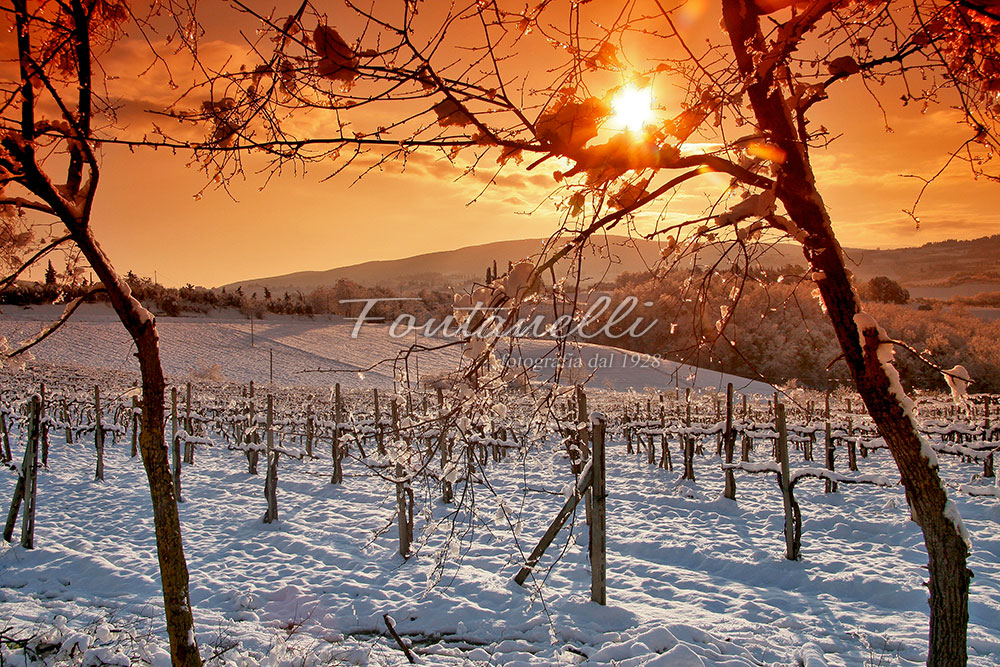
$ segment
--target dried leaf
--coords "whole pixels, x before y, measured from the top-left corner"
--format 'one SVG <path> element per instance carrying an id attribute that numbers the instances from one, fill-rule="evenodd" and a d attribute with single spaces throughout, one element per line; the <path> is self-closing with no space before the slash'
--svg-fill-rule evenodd
<path id="1" fill-rule="evenodd" d="M 835 59 L 827 65 L 828 70 L 831 75 L 836 76 L 841 74 L 850 75 L 860 72 L 860 67 L 853 57 L 849 56 L 843 56 Z"/>
<path id="2" fill-rule="evenodd" d="M 434 106 L 433 109 L 438 118 L 438 124 L 444 127 L 452 126 L 463 127 L 473 124 L 471 117 L 455 101 L 450 98 L 446 98 Z"/>
<path id="3" fill-rule="evenodd" d="M 611 111 L 607 104 L 598 98 L 592 97 L 581 102 L 561 100 L 541 114 L 535 126 L 538 137 L 542 142 L 552 145 L 559 153 L 581 147 L 598 134 L 598 123 Z"/>
<path id="4" fill-rule="evenodd" d="M 610 205 L 617 210 L 621 210 L 633 207 L 642 198 L 647 195 L 647 187 L 650 181 L 649 177 L 637 183 L 626 183 L 615 193 L 610 196 Z"/>
<path id="5" fill-rule="evenodd" d="M 313 34 L 314 47 L 319 57 L 319 61 L 316 66 L 318 75 L 329 80 L 341 81 L 347 83 L 353 82 L 358 75 L 358 60 L 356 55 L 334 28 L 324 25 L 318 25 Z"/>

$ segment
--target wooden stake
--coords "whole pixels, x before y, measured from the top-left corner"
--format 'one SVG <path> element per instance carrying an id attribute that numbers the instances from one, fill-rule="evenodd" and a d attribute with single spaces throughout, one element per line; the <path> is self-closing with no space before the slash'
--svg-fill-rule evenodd
<path id="1" fill-rule="evenodd" d="M 191 383 L 187 381 L 186 386 L 185 417 L 184 422 L 184 431 L 189 435 L 193 435 L 193 424 L 191 414 L 191 405 L 192 401 L 191 390 Z M 194 464 L 194 446 L 193 442 L 185 441 L 184 448 L 184 464 Z"/>
<path id="2" fill-rule="evenodd" d="M 36 394 L 29 404 L 29 414 L 27 440 L 21 468 L 8 514 L 3 535 L 5 541 L 11 542 L 15 523 L 23 502 L 24 506 L 22 521 L 21 544 L 25 549 L 33 549 L 37 479 L 39 427 L 40 417 L 40 400 Z"/>
<path id="3" fill-rule="evenodd" d="M 403 467 L 401 463 L 397 463 L 395 469 L 396 483 L 399 554 L 405 558 L 409 557 L 412 538 L 412 494 L 406 481 Z"/>
<path id="4" fill-rule="evenodd" d="M 179 435 L 178 430 L 177 405 L 177 391 L 176 387 L 171 387 L 171 417 L 173 456 L 173 479 L 176 503 L 184 502 L 181 491 L 181 471 L 182 461 Z"/>
<path id="5" fill-rule="evenodd" d="M 312 402 L 307 405 L 305 444 L 306 455 L 311 458 L 313 457 L 313 439 L 314 433 L 313 410 Z"/>
<path id="6" fill-rule="evenodd" d="M 4 462 L 10 462 L 13 458 L 12 452 L 10 446 L 8 429 L 5 416 L 0 410 L 0 438 L 2 438 L 3 454 L 3 458 Z"/>
<path id="7" fill-rule="evenodd" d="M 386 453 L 384 442 L 384 433 L 381 424 L 381 419 L 379 397 L 377 388 L 373 388 L 374 410 L 374 428 L 378 454 L 384 456 Z"/>
<path id="8" fill-rule="evenodd" d="M 42 465 L 47 468 L 48 466 L 49 442 L 48 426 L 45 420 L 45 416 L 47 409 L 47 403 L 45 391 L 45 383 L 40 383 L 40 435 L 41 455 Z"/>
<path id="9" fill-rule="evenodd" d="M 683 448 L 684 470 L 682 476 L 682 480 L 688 480 L 695 481 L 694 465 L 693 464 L 695 444 L 694 437 L 686 433 L 683 437 Z M 685 424 L 689 429 L 691 425 L 691 404 L 689 401 L 686 406 L 686 413 Z"/>
<path id="10" fill-rule="evenodd" d="M 252 380 L 249 386 L 248 421 L 248 428 L 252 433 L 251 439 L 244 444 L 259 444 L 259 433 L 256 429 L 256 420 L 254 396 L 254 385 Z M 257 475 L 258 473 L 257 469 L 259 456 L 259 451 L 255 448 L 251 449 L 247 448 L 246 454 L 248 465 L 248 474 Z"/>
<path id="11" fill-rule="evenodd" d="M 833 472 L 835 463 L 834 452 L 835 448 L 831 432 L 831 426 L 828 421 L 825 425 L 825 438 L 826 468 Z M 825 493 L 836 493 L 838 490 L 837 482 L 830 480 L 825 480 Z"/>
<path id="12" fill-rule="evenodd" d="M 42 403 L 39 396 L 33 396 L 30 406 L 26 451 L 24 461 L 25 474 L 24 495 L 24 509 L 22 518 L 21 545 L 24 549 L 34 549 L 34 534 L 37 488 L 38 452 L 41 430 L 41 423 Z"/>
<path id="13" fill-rule="evenodd" d="M 278 514 L 276 493 L 278 481 L 278 466 L 279 452 L 274 449 L 273 416 L 273 396 L 268 393 L 267 400 L 266 427 L 266 446 L 267 466 L 264 491 L 267 507 L 263 519 L 263 523 L 270 524 L 278 519 Z"/>
<path id="14" fill-rule="evenodd" d="M 605 433 L 606 425 L 603 417 L 599 417 L 592 423 L 592 443 L 593 447 L 592 458 L 592 506 L 590 528 L 591 584 L 591 600 L 600 605 L 606 605 L 606 502 L 605 459 Z"/>
<path id="15" fill-rule="evenodd" d="M 100 398 L 100 390 L 99 386 L 95 386 L 94 390 L 95 418 L 95 439 L 96 459 L 95 481 L 104 481 L 104 431 L 102 421 L 102 412 Z"/>
<path id="16" fill-rule="evenodd" d="M 730 382 L 727 386 L 726 399 L 726 424 L 724 434 L 725 464 L 733 464 L 735 440 L 736 435 L 733 426 L 733 386 Z M 731 500 L 735 500 L 736 495 L 735 476 L 734 472 L 731 468 L 725 469 L 725 476 L 724 497 Z"/>
<path id="17" fill-rule="evenodd" d="M 794 514 L 794 500 L 792 494 L 792 489 L 788 456 L 787 435 L 785 420 L 785 405 L 778 403 L 775 407 L 778 432 L 777 446 L 780 466 L 780 484 L 783 500 L 785 517 L 784 530 L 786 545 L 786 558 L 790 560 L 798 560 L 799 552 L 796 536 Z"/>
<path id="18" fill-rule="evenodd" d="M 73 432 L 70 423 L 70 418 L 67 401 L 64 396 L 61 401 L 63 420 L 65 424 L 65 440 L 66 444 L 73 444 Z"/>
<path id="19" fill-rule="evenodd" d="M 340 384 L 336 383 L 334 389 L 334 419 L 335 423 L 333 431 L 332 449 L 333 469 L 331 477 L 331 484 L 342 484 L 343 478 L 342 462 L 344 457 L 344 450 L 341 441 L 340 425 L 343 421 L 343 410 Z"/>

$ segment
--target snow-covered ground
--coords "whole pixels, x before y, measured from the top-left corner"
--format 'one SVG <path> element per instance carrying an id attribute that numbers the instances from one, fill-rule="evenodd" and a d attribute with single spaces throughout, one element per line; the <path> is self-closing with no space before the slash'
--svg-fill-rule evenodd
<path id="1" fill-rule="evenodd" d="M 428 664 L 748 665 L 791 664 L 808 653 L 818 659 L 811 665 L 918 664 L 923 656 L 927 626 L 925 552 L 900 488 L 845 487 L 842 493 L 825 495 L 820 482 L 803 482 L 797 494 L 804 514 L 803 559 L 794 563 L 783 558 L 781 497 L 771 476 L 739 475 L 737 502 L 720 500 L 722 481 L 717 459 L 698 457 L 696 483 L 680 483 L 677 474 L 650 467 L 616 441 L 609 453 L 608 607 L 590 603 L 586 527 L 580 522 L 560 537 L 525 590 L 511 579 L 562 502 L 561 490 L 570 480 L 562 453 L 547 447 L 523 460 L 489 464 L 486 485 L 457 486 L 456 495 L 475 494 L 475 513 L 465 501 L 457 510 L 440 502 L 436 488 L 417 488 L 417 555 L 404 562 L 396 552 L 394 486 L 350 460 L 344 486 L 329 485 L 329 460 L 281 462 L 279 477 L 279 523 L 263 526 L 263 477 L 247 475 L 242 457 L 223 446 L 199 450 L 195 465 L 185 467 L 181 513 L 199 641 L 205 653 L 238 663 L 242 656 L 272 665 L 309 656 L 321 664 L 405 664 L 404 656 L 386 636 L 383 614 L 388 612 Z M 165 659 L 155 553 L 147 493 L 140 461 L 128 458 L 127 443 L 110 447 L 105 483 L 94 482 L 92 443 L 66 444 L 54 433 L 50 466 L 40 477 L 35 550 L 0 545 L 0 621 L 7 636 L 63 622 L 77 630 L 88 627 L 94 644 L 156 661 Z M 995 498 L 956 497 L 973 536 L 970 665 L 996 665 L 1000 659 L 1000 509 Z M 861 462 L 863 471 L 891 473 L 891 465 L 882 449 Z M 971 467 L 946 461 L 948 482 L 967 481 Z M 7 471 L 0 484 L 3 499 L 11 496 L 15 477 Z"/>
<path id="2" fill-rule="evenodd" d="M 405 562 L 397 553 L 394 485 L 351 458 L 342 487 L 329 484 L 329 451 L 311 462 L 282 458 L 278 487 L 279 523 L 264 526 L 263 476 L 247 475 L 245 459 L 222 444 L 198 449 L 195 464 L 184 468 L 181 514 L 198 638 L 204 655 L 222 664 L 406 664 L 406 658 L 387 635 L 383 614 L 389 613 L 423 664 L 685 666 L 921 664 L 927 637 L 926 558 L 919 529 L 910 519 L 901 487 L 842 486 L 839 494 L 824 494 L 822 481 L 804 480 L 795 491 L 804 516 L 802 561 L 784 560 L 782 500 L 772 475 L 737 474 L 737 501 L 721 500 L 722 473 L 712 445 L 696 461 L 697 482 L 682 482 L 675 443 L 676 473 L 649 466 L 616 436 L 608 452 L 608 606 L 589 602 L 588 536 L 580 517 L 562 533 L 524 589 L 511 580 L 563 501 L 563 489 L 572 481 L 561 445 L 540 442 L 526 457 L 488 464 L 479 483 L 456 485 L 457 505 L 442 504 L 436 484 L 416 487 L 416 554 Z M 24 656 L 10 640 L 45 631 L 55 644 L 89 646 L 94 660 L 167 664 L 149 498 L 140 461 L 129 458 L 127 441 L 108 446 L 105 482 L 93 482 L 94 449 L 88 437 L 67 446 L 58 430 L 53 432 L 49 469 L 40 472 L 35 550 L 0 543 L 0 650 L 20 661 Z M 1000 505 L 995 497 L 968 497 L 956 490 L 982 468 L 943 456 L 943 474 L 972 535 L 969 665 L 1000 665 Z M 248 323 L 162 321 L 165 365 L 174 378 L 186 379 L 197 364 L 218 364 L 231 380 L 261 379 L 260 367 L 240 369 L 261 362 L 239 337 L 248 335 Z M 300 384 L 302 364 L 361 366 L 392 348 L 376 340 L 345 343 L 335 323 L 263 323 L 254 326 L 275 348 L 275 379 Z M 128 343 L 107 320 L 77 322 L 39 348 L 41 360 L 85 367 L 98 378 L 101 368 L 129 370 Z M 860 461 L 861 471 L 899 479 L 884 449 Z M 12 320 L 7 312 L 0 321 L 0 335 L 37 331 L 38 324 Z M 593 407 L 612 413 L 626 396 L 595 393 Z M 0 500 L 11 498 L 16 476 L 0 471 Z M 340 381 L 370 386 L 374 375 L 351 372 Z M 279 350 L 296 360 L 278 368 Z M 14 438 L 15 460 L 24 444 Z M 767 459 L 766 446 L 753 457 Z"/>
<path id="3" fill-rule="evenodd" d="M 253 322 L 253 347 L 249 320 L 218 316 L 208 317 L 157 318 L 164 369 L 174 382 L 208 374 L 218 364 L 217 375 L 234 382 L 268 382 L 272 372 L 276 384 L 327 387 L 338 381 L 345 387 L 391 387 L 394 375 L 392 361 L 413 342 L 436 348 L 442 340 L 391 337 L 386 325 L 370 324 L 362 327 L 357 338 L 351 338 L 355 320 L 319 317 L 314 320 L 277 316 Z M 774 390 L 767 384 L 594 345 L 584 345 L 571 350 L 566 377 L 582 378 L 592 373 L 591 386 L 620 390 L 651 388 L 722 387 L 732 381 L 737 391 L 768 393 Z M 94 304 L 82 306 L 57 334 L 31 350 L 39 360 L 54 364 L 131 371 L 138 369 L 131 340 L 107 305 Z M 0 335 L 8 338 L 12 345 L 33 335 L 59 315 L 62 307 L 46 306 L 27 309 L 5 306 L 0 319 Z M 462 348 L 454 346 L 445 349 L 421 352 L 416 361 L 410 360 L 410 377 L 431 378 L 456 370 Z M 552 343 L 525 341 L 514 354 L 515 363 L 538 362 L 538 376 L 543 380 L 555 360 Z M 318 369 L 335 370 L 331 372 L 312 372 Z"/>

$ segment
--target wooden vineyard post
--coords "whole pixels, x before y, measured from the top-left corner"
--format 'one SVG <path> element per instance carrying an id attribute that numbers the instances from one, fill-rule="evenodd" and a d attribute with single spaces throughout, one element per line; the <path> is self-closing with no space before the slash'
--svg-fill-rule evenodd
<path id="1" fill-rule="evenodd" d="M 313 457 L 313 444 L 314 432 L 313 409 L 312 403 L 310 402 L 307 407 L 305 442 L 305 447 L 306 455 L 311 458 Z"/>
<path id="2" fill-rule="evenodd" d="M 628 403 L 626 402 L 624 406 L 623 425 L 623 431 L 626 441 L 628 455 L 633 455 L 632 430 L 630 427 L 630 417 L 628 409 Z"/>
<path id="3" fill-rule="evenodd" d="M 826 468 L 831 471 L 834 471 L 835 460 L 834 455 L 835 448 L 831 432 L 831 426 L 828 421 L 825 426 L 825 440 L 826 462 Z M 825 493 L 836 493 L 838 490 L 837 482 L 827 479 L 825 483 Z"/>
<path id="4" fill-rule="evenodd" d="M 647 400 L 646 412 L 645 429 L 647 432 L 648 445 L 647 456 L 647 465 L 655 465 L 655 437 L 650 429 L 650 425 L 652 421 L 651 401 Z"/>
<path id="5" fill-rule="evenodd" d="M 849 438 L 847 442 L 848 452 L 848 458 L 849 470 L 856 472 L 858 471 L 857 458 L 857 447 L 854 439 Z"/>
<path id="6" fill-rule="evenodd" d="M 451 457 L 452 442 L 447 436 L 446 430 L 447 426 L 444 416 L 440 415 L 440 430 L 439 445 L 441 449 L 442 491 L 442 503 L 451 504 L 454 500 L 454 494 L 453 485 L 450 479 L 451 471 L 448 469 Z"/>
<path id="7" fill-rule="evenodd" d="M 799 560 L 799 543 L 795 526 L 794 500 L 792 494 L 792 488 L 788 455 L 787 434 L 785 419 L 785 406 L 779 403 L 775 406 L 776 420 L 778 431 L 777 445 L 780 468 L 780 485 L 783 499 L 785 519 L 784 524 L 784 531 L 786 546 L 786 558 L 790 560 Z"/>
<path id="8" fill-rule="evenodd" d="M 381 425 L 381 419 L 379 397 L 377 388 L 373 388 L 374 412 L 374 435 L 376 442 L 378 454 L 384 456 L 386 453 L 384 442 L 384 434 Z"/>
<path id="9" fill-rule="evenodd" d="M 576 392 L 577 419 L 576 440 L 580 459 L 573 472 L 577 474 L 590 457 L 591 453 L 587 445 L 589 437 L 589 429 L 579 430 L 579 424 L 589 424 L 589 417 L 587 405 L 587 397 L 582 385 L 576 385 Z M 585 495 L 585 520 L 589 526 L 592 521 L 592 511 L 593 505 L 592 492 L 588 489 Z"/>
<path id="10" fill-rule="evenodd" d="M 666 433 L 665 426 L 665 409 L 661 403 L 660 410 L 660 419 L 661 455 L 660 468 L 670 471 L 673 471 L 672 458 L 669 446 L 669 440 Z"/>
<path id="11" fill-rule="evenodd" d="M 4 413 L 0 409 L 0 438 L 2 438 L 3 458 L 3 462 L 9 462 L 13 459 L 13 455 L 10 446 L 8 429 Z"/>
<path id="12" fill-rule="evenodd" d="M 343 420 L 343 413 L 341 393 L 341 386 L 336 382 L 334 390 L 335 395 L 334 408 L 334 426 L 332 440 L 332 458 L 333 467 L 330 484 L 343 484 L 343 473 L 342 464 L 344 453 L 342 448 L 340 427 Z"/>
<path id="13" fill-rule="evenodd" d="M 100 391 L 99 386 L 95 386 L 94 391 L 95 421 L 95 438 L 96 460 L 95 481 L 104 481 L 104 431 L 102 421 L 102 412 L 100 400 Z"/>
<path id="14" fill-rule="evenodd" d="M 733 386 L 730 382 L 727 386 L 726 397 L 726 422 L 724 434 L 724 451 L 726 464 L 732 464 L 734 456 L 735 434 L 733 427 Z M 734 501 L 736 496 L 735 475 L 732 468 L 725 468 L 725 476 L 724 497 Z"/>
<path id="15" fill-rule="evenodd" d="M 249 386 L 248 421 L 248 429 L 251 433 L 252 444 L 249 440 L 246 445 L 254 444 L 255 445 L 259 444 L 259 434 L 256 429 L 256 418 L 254 396 L 254 384 L 251 379 Z M 259 452 L 256 447 L 252 448 L 248 447 L 246 451 L 246 455 L 248 463 L 248 474 L 257 475 L 257 468 L 259 456 Z"/>
<path id="16" fill-rule="evenodd" d="M 986 394 L 984 404 L 984 431 L 983 435 L 984 439 L 988 438 L 991 425 L 990 418 L 991 396 Z M 990 451 L 984 461 L 984 467 L 983 478 L 995 478 L 994 451 Z"/>
<path id="17" fill-rule="evenodd" d="M 688 430 L 685 434 L 683 438 L 684 445 L 683 449 L 684 469 L 682 476 L 682 480 L 686 480 L 695 481 L 694 464 L 694 452 L 695 448 L 694 437 L 690 434 L 691 420 L 691 404 L 688 400 L 686 407 L 685 425 Z"/>
<path id="18" fill-rule="evenodd" d="M 191 383 L 187 381 L 186 388 L 185 413 L 184 426 L 184 432 L 188 435 L 193 435 L 193 424 L 191 414 L 191 405 L 192 401 L 191 388 Z M 194 443 L 189 440 L 185 440 L 184 447 L 184 464 L 194 464 Z"/>
<path id="19" fill-rule="evenodd" d="M 171 387 L 171 419 L 172 437 L 171 437 L 173 456 L 173 478 L 176 503 L 183 502 L 181 490 L 181 471 L 182 461 L 178 429 L 177 408 L 177 391 L 176 387 Z"/>
<path id="20" fill-rule="evenodd" d="M 186 385 L 185 408 L 185 423 L 184 430 L 189 434 L 193 434 L 192 409 L 192 387 L 191 382 L 187 382 Z"/>
<path id="21" fill-rule="evenodd" d="M 410 547 L 413 535 L 413 496 L 407 480 L 401 463 L 397 463 L 395 469 L 396 483 L 399 554 L 407 559 L 410 554 Z"/>
<path id="22" fill-rule="evenodd" d="M 603 416 L 595 415 L 592 425 L 592 475 L 591 490 L 592 506 L 590 528 L 591 590 L 591 600 L 600 605 L 606 605 L 606 515 L 605 438 L 606 424 Z"/>
<path id="23" fill-rule="evenodd" d="M 62 416 L 65 426 L 65 443 L 68 445 L 73 443 L 73 432 L 70 423 L 70 416 L 67 401 L 65 397 L 61 398 Z"/>
<path id="24" fill-rule="evenodd" d="M 29 419 L 29 425 L 24 465 L 26 469 L 24 491 L 24 512 L 22 517 L 21 536 L 21 546 L 26 549 L 33 549 L 37 490 L 38 454 L 38 448 L 41 437 L 41 429 L 42 403 L 39 397 L 32 397 Z"/>
<path id="25" fill-rule="evenodd" d="M 48 466 L 49 442 L 48 425 L 46 421 L 47 402 L 45 391 L 45 383 L 40 383 L 40 436 L 41 458 L 42 464 L 47 470 Z"/>
<path id="26" fill-rule="evenodd" d="M 131 450 L 130 454 L 131 458 L 135 458 L 138 454 L 138 442 L 139 416 L 138 409 L 139 411 L 138 397 L 133 396 L 131 402 L 131 429 L 132 433 L 131 444 Z"/>
<path id="27" fill-rule="evenodd" d="M 721 458 L 724 454 L 724 449 L 725 431 L 720 435 L 716 435 L 716 457 Z M 715 423 L 721 423 L 721 411 L 720 400 L 717 395 L 714 402 L 715 406 Z"/>
<path id="28" fill-rule="evenodd" d="M 39 395 L 34 395 L 30 401 L 27 439 L 23 461 L 8 514 L 3 535 L 5 541 L 11 542 L 15 523 L 23 501 L 23 508 L 21 538 L 21 546 L 26 549 L 33 549 L 34 543 L 35 508 L 37 492 L 38 444 L 40 437 L 40 421 L 41 403 Z"/>
<path id="29" fill-rule="evenodd" d="M 276 493 L 278 481 L 278 465 L 279 453 L 274 446 L 273 417 L 273 396 L 268 393 L 267 400 L 266 427 L 266 457 L 267 465 L 265 477 L 264 493 L 267 505 L 262 523 L 269 524 L 277 520 L 278 514 Z"/>

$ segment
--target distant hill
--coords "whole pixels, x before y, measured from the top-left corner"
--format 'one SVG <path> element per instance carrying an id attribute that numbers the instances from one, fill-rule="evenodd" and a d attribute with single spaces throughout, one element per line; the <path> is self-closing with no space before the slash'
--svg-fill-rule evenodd
<path id="1" fill-rule="evenodd" d="M 262 290 L 265 286 L 274 294 L 299 291 L 306 293 L 319 287 L 331 286 L 341 279 L 348 279 L 365 286 L 381 286 L 400 292 L 431 288 L 457 287 L 484 280 L 486 268 L 495 261 L 501 274 L 507 267 L 508 262 L 516 262 L 526 258 L 537 258 L 549 240 L 544 238 L 496 242 L 419 255 L 403 259 L 374 261 L 322 271 L 307 271 L 240 281 L 225 285 L 228 292 L 240 286 L 245 293 Z M 583 280 L 589 284 L 615 280 L 621 273 L 646 271 L 659 260 L 661 243 L 619 236 L 606 236 L 593 243 L 585 250 L 582 271 Z M 793 246 L 777 246 L 766 251 L 764 262 L 767 266 L 801 262 L 801 252 Z M 701 264 L 713 262 L 719 254 L 707 249 L 697 257 Z"/>
<path id="2" fill-rule="evenodd" d="M 919 247 L 884 250 L 848 250 L 849 259 L 858 265 L 853 269 L 858 277 L 870 277 L 876 275 L 887 275 L 909 287 L 946 287 L 972 283 L 995 283 L 1000 290 L 1000 234 L 971 240 L 951 240 L 925 244 Z"/>
<path id="3" fill-rule="evenodd" d="M 331 286 L 341 279 L 347 279 L 368 287 L 380 286 L 402 293 L 428 288 L 460 287 L 484 278 L 486 267 L 496 261 L 501 273 L 510 262 L 539 256 L 548 239 L 527 239 L 490 243 L 419 255 L 403 259 L 374 261 L 322 271 L 309 271 L 245 280 L 225 285 L 227 291 L 242 287 L 244 292 L 261 291 L 265 286 L 274 294 L 299 291 L 307 293 L 319 287 Z M 1000 234 L 967 241 L 952 240 L 925 244 L 919 247 L 885 250 L 845 249 L 849 266 L 859 281 L 866 281 L 877 275 L 885 275 L 903 284 L 916 296 L 936 296 L 943 298 L 952 293 L 1000 290 Z M 620 236 L 604 236 L 585 253 L 582 276 L 590 284 L 613 280 L 623 273 L 644 271 L 659 259 L 660 244 L 655 241 L 638 240 Z M 804 263 L 800 248 L 790 244 L 778 244 L 763 251 L 757 261 L 768 267 Z M 711 263 L 719 256 L 706 249 L 697 258 L 701 264 Z"/>

